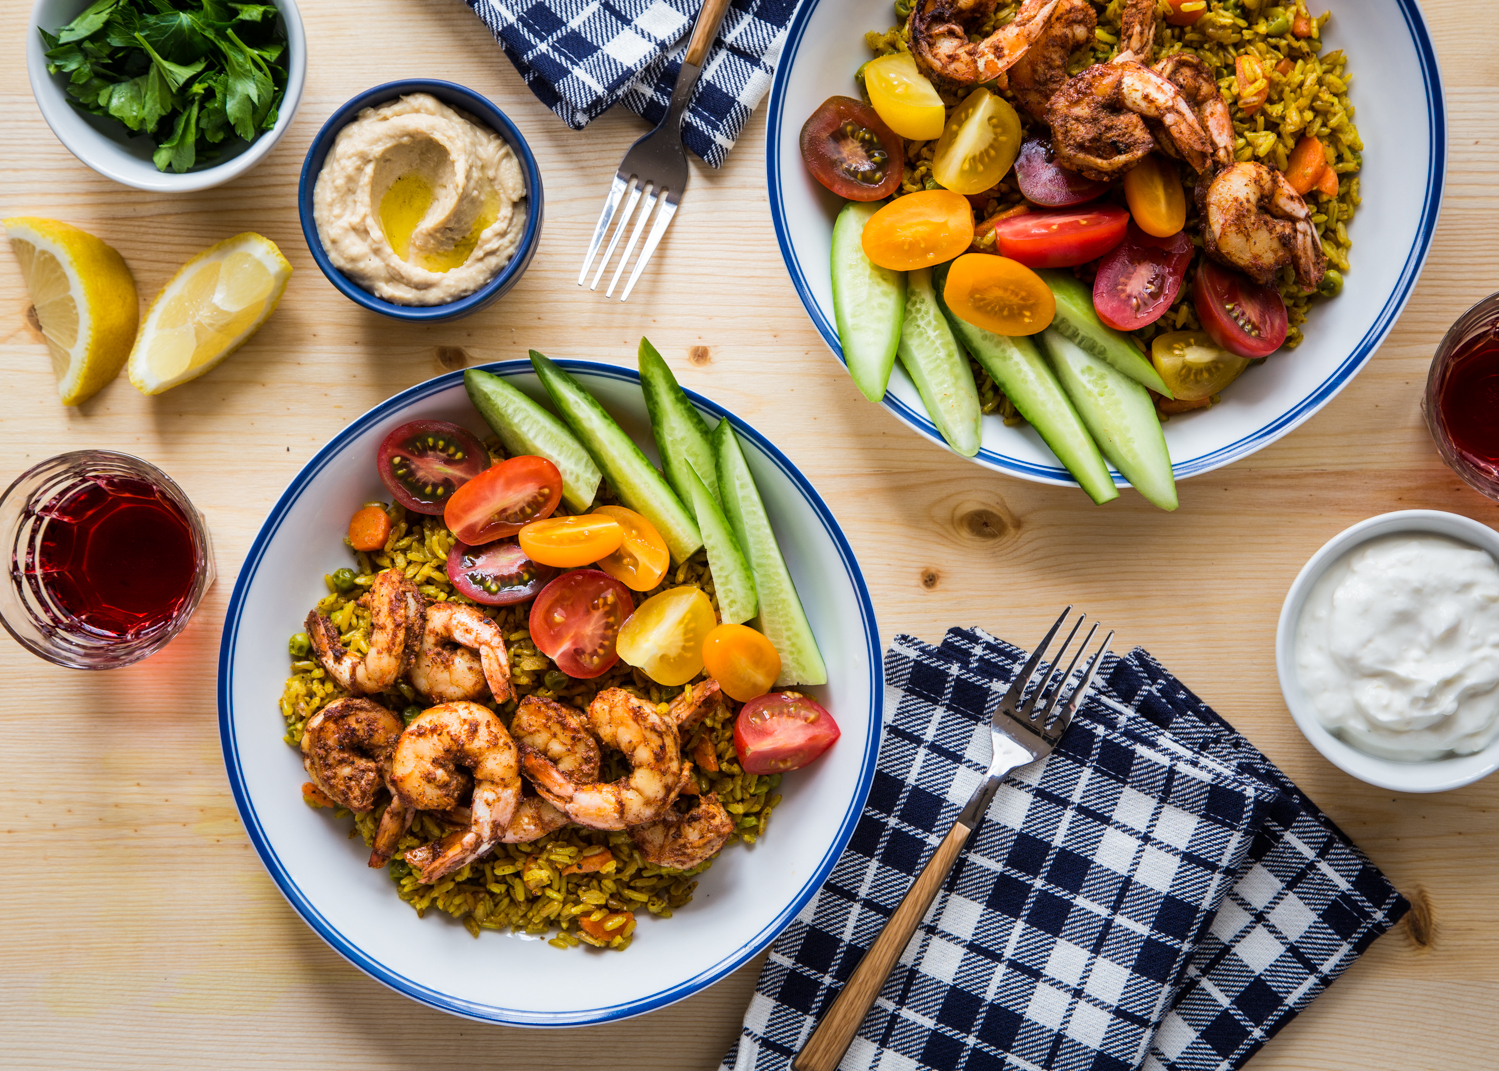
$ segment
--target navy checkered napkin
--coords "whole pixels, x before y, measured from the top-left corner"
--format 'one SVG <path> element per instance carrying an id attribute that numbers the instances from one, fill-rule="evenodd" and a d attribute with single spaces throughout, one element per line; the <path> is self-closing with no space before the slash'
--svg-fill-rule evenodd
<path id="1" fill-rule="evenodd" d="M 574 129 L 580 129 L 617 102 L 656 124 L 664 116 L 701 0 L 464 0 L 492 30 L 534 94 Z M 714 167 L 721 165 L 754 107 L 769 87 L 796 0 L 733 0 L 683 120 L 683 139 L 688 148 Z"/>
<path id="2" fill-rule="evenodd" d="M 1051 757 L 1008 778 L 891 977 L 841 1065 L 847 1069 L 1112 1071 L 1144 1067 L 1164 1071 L 1237 1068 L 1406 911 L 1408 905 L 1345 837 L 1254 748 L 1142 651 L 1106 661 L 1100 683 Z M 774 944 L 725 1071 L 785 1069 L 979 782 L 989 759 L 988 718 L 1025 654 L 976 630 L 952 630 L 939 648 L 899 636 L 886 655 L 886 734 L 866 813 L 828 882 Z"/>

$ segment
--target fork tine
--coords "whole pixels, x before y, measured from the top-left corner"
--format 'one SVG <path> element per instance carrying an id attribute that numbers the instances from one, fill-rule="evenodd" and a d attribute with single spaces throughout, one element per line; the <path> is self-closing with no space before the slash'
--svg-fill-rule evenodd
<path id="1" fill-rule="evenodd" d="M 1065 731 L 1077 710 L 1086 697 L 1103 657 L 1107 654 L 1115 633 L 1111 630 L 1104 639 L 1100 647 L 1090 660 L 1083 674 L 1082 680 L 1069 696 L 1055 722 L 1052 731 L 1057 738 Z"/>
<path id="2" fill-rule="evenodd" d="M 1056 687 L 1046 707 L 1040 715 L 1038 724 L 1044 729 L 1051 720 L 1053 713 L 1057 708 L 1066 687 L 1079 661 L 1088 648 L 1099 626 L 1099 622 L 1094 622 L 1081 644 L 1080 644 L 1066 670 L 1059 679 Z"/>
<path id="3" fill-rule="evenodd" d="M 1046 673 L 1040 683 L 1031 693 L 1030 697 L 1019 711 L 1019 716 L 1026 720 L 1034 720 L 1035 710 L 1043 695 L 1055 677 L 1062 658 L 1064 658 L 1081 625 L 1086 618 L 1086 614 L 1082 614 L 1074 623 L 1068 635 L 1049 662 Z"/>
<path id="4" fill-rule="evenodd" d="M 660 191 L 654 181 L 642 180 L 642 185 L 650 187 L 650 192 L 644 195 L 640 211 L 635 219 L 628 243 L 619 260 L 606 292 L 606 297 L 612 297 L 620 278 L 631 259 L 645 225 L 658 203 Z"/>
<path id="5" fill-rule="evenodd" d="M 638 203 L 645 183 L 636 176 L 632 176 L 628 182 L 629 196 L 623 212 L 619 218 L 607 248 L 598 264 L 589 289 L 596 290 L 603 274 L 607 268 L 621 237 L 625 232 Z"/>
<path id="6" fill-rule="evenodd" d="M 1058 630 L 1073 608 L 1070 604 L 1064 610 L 1013 680 L 1010 688 L 1002 700 L 1000 709 L 1015 709 L 1015 705 L 1022 696 L 1030 678 Z"/>
<path id="7" fill-rule="evenodd" d="M 583 285 L 623 194 L 629 181 L 617 173 L 613 180 L 603 208 L 588 248 L 586 257 L 578 279 L 578 285 Z M 607 263 L 608 254 L 604 257 Z"/>
<path id="8" fill-rule="evenodd" d="M 659 244 L 677 209 L 678 203 L 675 197 L 675 191 L 667 190 L 663 198 L 654 223 L 620 298 L 621 302 L 628 298 L 637 280 Z"/>

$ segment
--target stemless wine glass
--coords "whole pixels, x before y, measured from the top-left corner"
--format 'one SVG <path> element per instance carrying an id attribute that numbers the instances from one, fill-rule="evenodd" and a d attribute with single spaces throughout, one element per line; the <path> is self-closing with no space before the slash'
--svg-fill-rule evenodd
<path id="1" fill-rule="evenodd" d="M 1499 500 L 1499 459 L 1494 456 L 1492 445 L 1499 437 L 1499 409 L 1484 413 L 1479 422 L 1491 429 L 1490 448 L 1484 457 L 1474 451 L 1475 443 L 1463 441 L 1465 435 L 1472 436 L 1473 428 L 1454 427 L 1442 404 L 1455 369 L 1476 359 L 1492 363 L 1499 358 L 1499 292 L 1475 304 L 1454 323 L 1439 344 L 1430 367 L 1422 408 L 1429 430 L 1444 461 L 1472 488 L 1491 499 Z M 1491 377 L 1480 393 L 1463 400 L 1472 405 L 1486 406 L 1493 401 L 1493 381 Z"/>
<path id="2" fill-rule="evenodd" d="M 8 552 L 9 583 L 0 584 L 0 624 L 28 650 L 55 664 L 82 669 L 110 669 L 135 663 L 160 649 L 182 630 L 215 578 L 211 544 L 204 520 L 175 482 L 158 468 L 129 454 L 87 449 L 55 456 L 22 473 L 0 497 L 0 532 Z"/>

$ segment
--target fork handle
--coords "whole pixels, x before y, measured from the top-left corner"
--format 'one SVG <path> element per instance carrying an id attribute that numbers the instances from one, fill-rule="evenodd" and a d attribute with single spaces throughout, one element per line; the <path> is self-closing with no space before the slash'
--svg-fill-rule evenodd
<path id="1" fill-rule="evenodd" d="M 942 841 L 849 979 L 802 1049 L 792 1061 L 793 1071 L 835 1071 L 896 962 L 931 905 L 972 831 L 972 827 L 958 821 Z"/>
<path id="2" fill-rule="evenodd" d="M 722 19 L 730 4 L 730 0 L 706 0 L 694 24 L 692 35 L 685 56 L 685 62 L 700 67 L 717 34 Z"/>

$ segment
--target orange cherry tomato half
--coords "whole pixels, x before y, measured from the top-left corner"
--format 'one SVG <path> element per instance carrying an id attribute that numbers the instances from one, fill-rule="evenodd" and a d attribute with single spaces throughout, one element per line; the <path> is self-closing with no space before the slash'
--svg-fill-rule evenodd
<path id="1" fill-rule="evenodd" d="M 563 568 L 572 568 L 594 563 L 618 550 L 624 539 L 624 529 L 615 518 L 598 514 L 556 517 L 534 522 L 519 530 L 518 540 L 527 557 L 537 563 Z"/>
<path id="2" fill-rule="evenodd" d="M 1180 232 L 1185 224 L 1186 214 L 1186 196 L 1174 165 L 1153 154 L 1149 154 L 1125 175 L 1123 182 L 1127 202 L 1135 223 L 1146 234 L 1159 238 L 1168 238 Z"/>
<path id="3" fill-rule="evenodd" d="M 549 459 L 524 454 L 499 462 L 459 487 L 448 501 L 443 511 L 444 522 L 464 544 L 480 545 L 515 534 L 530 522 L 549 517 L 561 500 L 562 480 L 561 473 Z"/>
<path id="4" fill-rule="evenodd" d="M 759 775 L 779 773 L 801 768 L 814 760 L 834 744 L 841 733 L 831 714 L 812 699 L 793 690 L 761 696 L 745 704 L 735 722 L 734 737 L 736 751 L 745 772 Z"/>
<path id="5" fill-rule="evenodd" d="M 781 671 L 781 659 L 773 645 L 763 634 L 743 624 L 724 623 L 717 626 L 708 635 L 703 644 L 703 660 L 707 673 L 719 682 L 723 691 L 736 701 L 747 702 L 769 691 Z"/>
<path id="6" fill-rule="evenodd" d="M 877 265 L 892 270 L 913 270 L 936 265 L 956 258 L 969 247 L 974 235 L 973 209 L 965 196 L 948 190 L 927 190 L 901 196 L 883 207 L 868 220 L 862 233 L 862 246 L 866 256 Z"/>
<path id="7" fill-rule="evenodd" d="M 636 512 L 621 506 L 602 506 L 596 508 L 595 513 L 613 517 L 623 529 L 623 542 L 615 552 L 597 561 L 597 567 L 620 581 L 633 591 L 649 591 L 660 583 L 670 563 L 669 551 L 663 538 L 648 520 Z"/>
<path id="8" fill-rule="evenodd" d="M 950 268 L 944 287 L 943 297 L 953 314 L 972 324 L 1001 335 L 1016 336 L 1037 334 L 1051 324 L 1055 314 L 1055 298 L 1047 284 L 1031 269 L 1013 260 L 988 254 L 965 254 L 957 259 Z"/>

